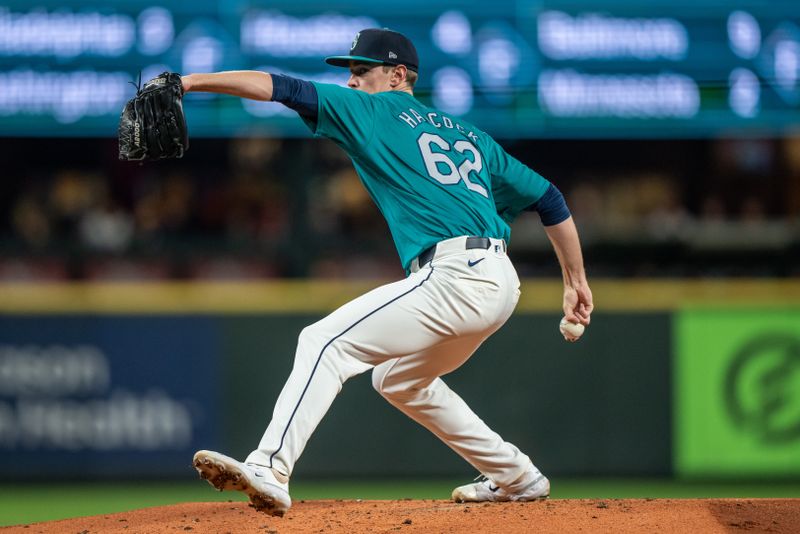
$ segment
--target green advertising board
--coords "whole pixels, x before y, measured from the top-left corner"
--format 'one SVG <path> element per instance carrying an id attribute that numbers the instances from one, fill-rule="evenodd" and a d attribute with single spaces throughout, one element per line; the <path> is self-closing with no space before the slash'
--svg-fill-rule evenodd
<path id="1" fill-rule="evenodd" d="M 678 475 L 703 477 L 726 476 L 796 476 L 800 474 L 800 308 L 794 309 L 688 310 L 677 313 L 675 325 L 674 436 L 675 471 Z"/>

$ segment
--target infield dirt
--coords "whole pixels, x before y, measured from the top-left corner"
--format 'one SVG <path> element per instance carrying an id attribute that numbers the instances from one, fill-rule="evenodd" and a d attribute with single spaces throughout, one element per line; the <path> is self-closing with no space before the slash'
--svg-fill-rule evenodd
<path id="1" fill-rule="evenodd" d="M 741 532 L 800 533 L 800 499 L 611 499 L 607 500 L 555 500 L 527 503 L 456 504 L 448 501 L 430 500 L 370 501 L 299 501 L 284 518 L 270 517 L 256 512 L 241 502 L 213 503 L 192 503 L 143 509 L 120 513 L 1 528 L 2 533 L 62 533 L 77 534 L 104 533 L 137 534 L 180 532 L 224 534 L 255 533 L 265 534 L 320 533 L 510 533 L 546 532 L 623 533 L 722 533 Z"/>

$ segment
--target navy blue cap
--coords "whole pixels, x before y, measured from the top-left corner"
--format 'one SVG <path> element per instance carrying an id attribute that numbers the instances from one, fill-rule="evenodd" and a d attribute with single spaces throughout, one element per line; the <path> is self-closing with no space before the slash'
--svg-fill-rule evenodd
<path id="1" fill-rule="evenodd" d="M 409 70 L 417 72 L 419 63 L 417 52 L 412 42 L 402 34 L 385 28 L 381 29 L 372 28 L 360 31 L 355 37 L 351 46 L 350 55 L 327 57 L 325 60 L 328 64 L 341 67 L 349 67 L 349 61 L 355 61 L 393 65 L 405 65 Z"/>

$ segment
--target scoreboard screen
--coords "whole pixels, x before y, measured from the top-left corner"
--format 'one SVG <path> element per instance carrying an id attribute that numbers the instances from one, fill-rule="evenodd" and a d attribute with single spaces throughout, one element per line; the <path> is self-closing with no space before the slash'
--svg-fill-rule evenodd
<path id="1" fill-rule="evenodd" d="M 455 2 L 408 0 L 396 3 L 355 0 L 334 3 L 279 0 L 118 1 L 113 3 L 85 0 L 0 0 L 0 136 L 114 136 L 121 107 L 135 93 L 135 84 L 167 70 L 183 73 L 257 69 L 331 83 L 345 84 L 348 71 L 325 65 L 322 57 L 346 53 L 357 31 L 370 27 L 388 27 L 408 35 L 417 46 L 421 63 L 416 93 L 421 101 L 468 120 L 500 138 L 553 138 L 764 136 L 780 135 L 800 127 L 800 0 L 684 1 L 496 0 L 492 2 Z M 216 137 L 252 135 L 309 136 L 304 124 L 280 105 L 212 95 L 189 94 L 185 102 L 191 135 Z"/>

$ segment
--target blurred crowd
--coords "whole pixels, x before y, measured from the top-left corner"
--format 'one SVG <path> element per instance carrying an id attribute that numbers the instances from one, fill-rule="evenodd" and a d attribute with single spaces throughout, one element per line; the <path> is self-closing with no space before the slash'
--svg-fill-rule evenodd
<path id="1" fill-rule="evenodd" d="M 127 279 L 241 279 L 287 277 L 362 277 L 389 278 L 403 276 L 387 228 L 343 152 L 328 141 L 245 138 L 196 140 L 185 159 L 138 165 L 115 160 L 115 147 L 107 140 L 15 140 L 3 143 L 4 180 L 0 190 L 0 280 Z M 554 182 L 564 192 L 579 227 L 591 273 L 612 276 L 705 276 L 709 275 L 800 276 L 800 137 L 765 140 L 744 139 L 665 141 L 516 141 L 505 146 L 509 152 Z M 513 228 L 511 252 L 522 275 L 558 275 L 555 259 L 535 214 L 524 215 Z M 46 157 L 36 157 L 44 145 L 51 145 Z"/>

